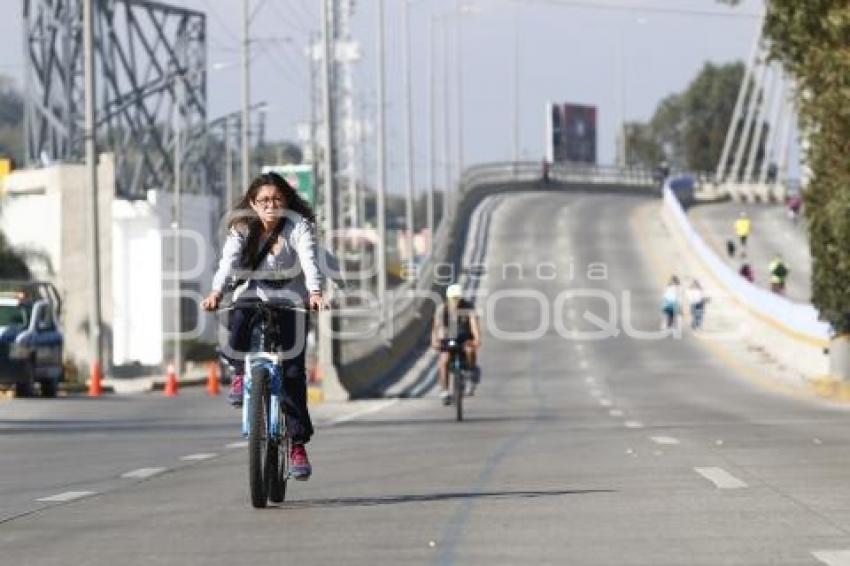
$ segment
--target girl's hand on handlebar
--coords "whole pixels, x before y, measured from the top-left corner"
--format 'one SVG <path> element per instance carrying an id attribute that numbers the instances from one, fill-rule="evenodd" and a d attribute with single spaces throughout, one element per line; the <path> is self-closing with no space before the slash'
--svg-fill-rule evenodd
<path id="1" fill-rule="evenodd" d="M 327 308 L 327 305 L 323 298 L 321 293 L 312 292 L 309 297 L 309 306 L 310 310 L 318 311 Z"/>
<path id="2" fill-rule="evenodd" d="M 221 293 L 217 291 L 213 291 L 202 301 L 201 306 L 205 311 L 213 311 L 217 309 L 221 300 Z"/>

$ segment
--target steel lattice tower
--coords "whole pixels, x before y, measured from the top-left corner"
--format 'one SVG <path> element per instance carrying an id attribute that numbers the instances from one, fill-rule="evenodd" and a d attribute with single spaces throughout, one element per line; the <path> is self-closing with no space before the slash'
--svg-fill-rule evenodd
<path id="1" fill-rule="evenodd" d="M 170 190 L 173 186 L 174 122 L 179 118 L 183 132 L 182 156 L 185 192 L 209 192 L 213 190 L 207 179 L 212 161 L 207 150 L 206 19 L 203 13 L 148 0 L 95 0 L 95 57 L 97 100 L 97 138 L 99 151 L 112 151 L 115 155 L 117 194 L 140 199 L 148 189 Z M 25 158 L 29 165 L 47 162 L 82 162 L 84 158 L 83 119 L 83 0 L 24 0 L 25 52 Z"/>

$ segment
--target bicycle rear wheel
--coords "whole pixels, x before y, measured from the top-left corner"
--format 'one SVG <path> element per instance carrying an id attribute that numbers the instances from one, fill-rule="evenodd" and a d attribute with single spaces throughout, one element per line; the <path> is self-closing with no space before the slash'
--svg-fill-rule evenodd
<path id="1" fill-rule="evenodd" d="M 270 395 L 268 387 L 268 378 L 267 371 L 263 369 L 253 370 L 252 376 L 250 404 L 249 463 L 249 480 L 252 506 L 256 508 L 262 508 L 266 506 L 269 493 L 269 456 L 272 451 L 268 431 Z"/>

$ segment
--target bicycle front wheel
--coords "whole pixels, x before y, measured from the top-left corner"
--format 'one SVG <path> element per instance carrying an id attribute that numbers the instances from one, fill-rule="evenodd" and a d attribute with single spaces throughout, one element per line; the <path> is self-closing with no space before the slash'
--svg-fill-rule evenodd
<path id="1" fill-rule="evenodd" d="M 456 421 L 463 421 L 463 405 L 464 391 L 465 387 L 463 373 L 461 369 L 455 369 L 453 373 L 453 391 L 456 410 Z"/>
<path id="2" fill-rule="evenodd" d="M 263 508 L 267 505 L 269 480 L 268 471 L 269 473 L 268 459 L 270 455 L 269 429 L 268 424 L 270 397 L 267 372 L 263 369 L 253 370 L 252 377 L 250 403 L 249 464 L 249 480 L 252 506 L 256 508 Z"/>
<path id="3" fill-rule="evenodd" d="M 273 444 L 270 450 L 269 459 L 269 478 L 270 482 L 269 489 L 269 500 L 275 503 L 280 503 L 284 501 L 289 473 L 289 457 L 290 441 L 287 436 L 279 443 Z"/>

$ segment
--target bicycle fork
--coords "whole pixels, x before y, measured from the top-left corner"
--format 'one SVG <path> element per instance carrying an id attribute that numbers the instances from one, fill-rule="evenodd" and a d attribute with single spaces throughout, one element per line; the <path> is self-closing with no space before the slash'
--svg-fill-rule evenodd
<path id="1" fill-rule="evenodd" d="M 246 356 L 245 366 L 250 369 L 245 373 L 243 387 L 244 387 L 242 413 L 242 435 L 247 438 L 250 433 L 250 409 L 251 403 L 253 374 L 255 369 L 265 369 L 264 375 L 268 375 L 268 382 L 270 397 L 268 432 L 270 437 L 278 437 L 281 433 L 281 409 L 282 373 L 275 357 L 266 355 L 254 356 Z"/>

